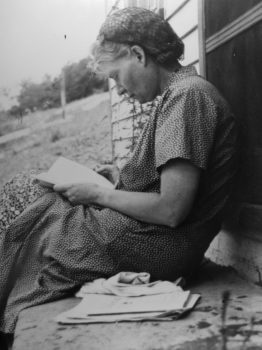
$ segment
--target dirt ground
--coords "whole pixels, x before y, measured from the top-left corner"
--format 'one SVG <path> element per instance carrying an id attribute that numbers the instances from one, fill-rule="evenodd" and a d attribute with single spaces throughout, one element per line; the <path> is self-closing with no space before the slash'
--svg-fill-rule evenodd
<path id="1" fill-rule="evenodd" d="M 23 120 L 25 135 L 6 142 L 0 136 L 0 185 L 2 188 L 3 183 L 18 172 L 33 169 L 37 169 L 45 171 L 49 168 L 58 156 L 63 156 L 93 168 L 97 164 L 102 164 L 111 162 L 112 158 L 111 133 L 110 119 L 109 98 L 108 93 L 94 95 L 82 100 L 74 102 L 67 106 L 66 118 L 63 120 L 61 109 L 54 109 L 43 112 L 37 112 L 28 116 Z M 19 120 L 15 123 L 21 123 Z"/>

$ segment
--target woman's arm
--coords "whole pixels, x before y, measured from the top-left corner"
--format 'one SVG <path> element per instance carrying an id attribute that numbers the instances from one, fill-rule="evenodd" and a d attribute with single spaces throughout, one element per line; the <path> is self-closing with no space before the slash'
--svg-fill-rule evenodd
<path id="1" fill-rule="evenodd" d="M 103 207 L 107 207 L 115 210 L 141 221 L 153 224 L 157 224 L 166 225 L 170 227 L 176 227 L 186 218 L 192 206 L 197 192 L 201 170 L 188 161 L 181 159 L 176 159 L 168 162 L 163 168 L 161 172 L 161 189 L 160 193 L 129 192 L 125 191 L 108 189 L 90 184 L 75 184 L 63 186 L 57 185 L 53 188 L 57 191 L 62 192 L 73 204 L 95 204 Z"/>

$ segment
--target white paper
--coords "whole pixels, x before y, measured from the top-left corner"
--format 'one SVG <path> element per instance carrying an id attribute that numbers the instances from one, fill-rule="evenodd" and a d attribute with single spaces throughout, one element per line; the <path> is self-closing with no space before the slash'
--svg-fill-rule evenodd
<path id="1" fill-rule="evenodd" d="M 64 324 L 81 323 L 102 323 L 126 321 L 153 320 L 172 320 L 187 311 L 193 308 L 200 297 L 198 294 L 191 295 L 189 291 L 185 291 L 184 293 L 173 293 L 162 295 L 153 295 L 138 297 L 122 297 L 110 295 L 101 295 L 91 294 L 82 299 L 82 301 L 76 306 L 70 310 L 63 313 L 56 317 L 56 321 Z"/>
<path id="2" fill-rule="evenodd" d="M 74 183 L 87 182 L 97 184 L 109 188 L 113 188 L 113 184 L 108 180 L 106 178 L 87 167 L 70 160 L 63 157 L 59 157 L 51 167 L 48 172 L 43 173 L 36 175 L 36 179 L 38 179 L 42 184 L 46 186 L 51 187 L 56 184 L 63 184 Z"/>

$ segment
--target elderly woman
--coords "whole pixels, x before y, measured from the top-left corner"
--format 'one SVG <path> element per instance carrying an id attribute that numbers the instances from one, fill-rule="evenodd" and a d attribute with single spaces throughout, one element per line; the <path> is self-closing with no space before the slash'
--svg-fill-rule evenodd
<path id="1" fill-rule="evenodd" d="M 235 172 L 236 150 L 236 132 L 235 121 L 225 101 L 213 86 L 197 74 L 193 67 L 181 67 L 179 60 L 183 54 L 183 44 L 166 21 L 156 14 L 142 8 L 128 8 L 116 12 L 107 18 L 100 31 L 94 54 L 100 71 L 115 80 L 119 94 L 126 94 L 142 103 L 150 101 L 159 96 L 157 106 L 144 127 L 131 158 L 120 171 L 118 181 L 114 189 L 108 189 L 88 183 L 55 186 L 53 191 L 42 188 L 29 177 L 18 176 L 6 184 L 2 192 L 1 206 L 0 285 L 0 330 L 12 334 L 18 313 L 23 308 L 64 297 L 75 290 L 83 283 L 101 277 L 108 277 L 121 271 L 148 271 L 154 279 L 175 279 L 179 276 L 189 277 L 199 264 L 212 239 L 219 231 L 233 176 Z"/>

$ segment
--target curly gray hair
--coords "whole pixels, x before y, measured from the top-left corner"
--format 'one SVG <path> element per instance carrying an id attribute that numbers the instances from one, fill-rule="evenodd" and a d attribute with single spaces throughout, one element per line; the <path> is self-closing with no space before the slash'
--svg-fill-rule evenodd
<path id="1" fill-rule="evenodd" d="M 184 52 L 184 45 L 182 41 L 173 30 L 169 23 L 157 14 L 144 8 L 130 7 L 115 12 L 106 19 L 100 30 L 93 52 L 96 59 L 100 60 L 103 55 L 103 59 L 114 59 L 128 54 L 128 48 L 133 45 L 138 45 L 142 47 L 147 55 L 148 55 L 158 64 L 164 66 L 169 66 L 181 58 Z"/>

